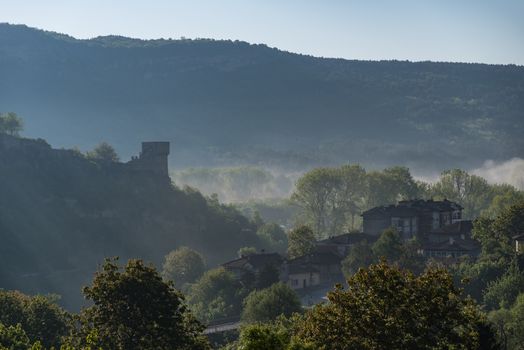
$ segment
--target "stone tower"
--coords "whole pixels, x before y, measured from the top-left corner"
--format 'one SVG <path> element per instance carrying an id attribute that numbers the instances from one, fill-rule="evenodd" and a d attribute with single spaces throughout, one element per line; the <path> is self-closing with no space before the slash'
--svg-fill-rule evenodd
<path id="1" fill-rule="evenodd" d="M 132 159 L 129 163 L 135 171 L 149 172 L 161 176 L 169 176 L 168 167 L 168 156 L 170 152 L 170 142 L 142 142 L 142 150 L 139 156 Z"/>

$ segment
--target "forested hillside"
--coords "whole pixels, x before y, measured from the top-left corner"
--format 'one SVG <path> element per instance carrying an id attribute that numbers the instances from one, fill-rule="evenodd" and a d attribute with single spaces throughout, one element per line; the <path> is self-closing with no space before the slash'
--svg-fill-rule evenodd
<path id="1" fill-rule="evenodd" d="M 57 293 L 62 295 L 62 304 L 70 309 L 77 309 L 81 303 L 80 288 L 92 279 L 92 274 L 106 256 L 119 256 L 124 260 L 135 256 L 161 265 L 164 255 L 181 245 L 186 245 L 202 251 L 210 266 L 234 257 L 241 246 L 260 246 L 252 223 L 231 207 L 221 205 L 215 200 L 206 198 L 194 190 L 182 190 L 173 186 L 168 178 L 157 178 L 146 173 L 137 173 L 122 163 L 92 159 L 77 151 L 52 149 L 44 140 L 24 139 L 0 133 L 0 281 L 3 289 L 19 289 L 28 293 Z"/>
<path id="2" fill-rule="evenodd" d="M 381 62 L 318 58 L 285 52 L 262 45 L 253 45 L 243 42 L 200 40 L 158 40 L 144 41 L 118 37 L 105 37 L 83 40 L 21 26 L 0 24 L 0 110 L 17 112 L 28 121 L 27 135 L 43 137 L 54 145 L 86 149 L 103 140 L 111 142 L 124 157 L 130 156 L 140 140 L 163 139 L 175 142 L 172 163 L 177 166 L 261 164 L 295 169 L 351 161 L 367 166 L 406 165 L 416 168 L 468 168 L 479 165 L 486 159 L 502 160 L 522 156 L 524 147 L 524 67 L 477 64 L 385 61 Z"/>

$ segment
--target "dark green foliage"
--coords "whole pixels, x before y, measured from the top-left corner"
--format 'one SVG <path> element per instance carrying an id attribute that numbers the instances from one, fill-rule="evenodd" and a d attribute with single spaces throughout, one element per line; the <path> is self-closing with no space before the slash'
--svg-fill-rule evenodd
<path id="1" fill-rule="evenodd" d="M 6 326 L 0 322 L 0 350 L 27 350 L 32 349 L 30 341 L 20 324 L 13 326 Z M 41 347 L 34 347 L 35 350 Z"/>
<path id="2" fill-rule="evenodd" d="M 340 285 L 328 294 L 329 303 L 319 305 L 305 315 L 303 322 L 298 327 L 298 335 L 300 339 L 313 342 L 320 349 L 471 349 L 482 348 L 481 339 L 488 344 L 493 344 L 494 334 L 489 332 L 489 327 L 479 327 L 485 323 L 485 318 L 472 300 L 463 298 L 460 291 L 453 284 L 452 278 L 445 270 L 429 269 L 417 278 L 411 273 L 389 266 L 383 262 L 365 270 L 361 270 L 348 280 L 349 287 L 345 291 Z"/>
<path id="3" fill-rule="evenodd" d="M 352 246 L 347 257 L 345 257 L 341 264 L 342 264 L 342 270 L 347 279 L 359 270 L 358 269 L 362 268 L 366 268 L 374 262 L 375 258 L 372 250 L 370 245 L 366 241 L 362 241 L 357 243 Z"/>
<path id="4" fill-rule="evenodd" d="M 76 151 L 53 149 L 42 140 L 23 139 L 0 134 L 0 237 L 3 243 L 0 247 L 0 275 L 2 286 L 7 289 L 33 290 L 43 293 L 59 293 L 62 297 L 61 304 L 68 309 L 78 310 L 83 302 L 78 290 L 89 278 L 99 262 L 106 256 L 119 256 L 125 259 L 136 257 L 147 259 L 161 266 L 165 255 L 172 249 L 181 246 L 189 246 L 199 251 L 210 265 L 218 264 L 235 255 L 241 246 L 261 247 L 254 225 L 234 207 L 221 204 L 216 199 L 207 198 L 192 188 L 179 189 L 164 179 L 160 179 L 145 173 L 137 173 L 129 170 L 123 163 L 90 161 Z"/>
<path id="5" fill-rule="evenodd" d="M 202 255 L 196 251 L 187 247 L 181 247 L 172 251 L 167 255 L 165 256 L 162 273 L 163 277 L 168 280 L 172 281 L 177 288 L 181 288 L 187 283 L 192 283 L 200 277 L 205 272 L 205 261 Z"/>
<path id="6" fill-rule="evenodd" d="M 196 317 L 203 322 L 207 323 L 211 321 L 216 320 L 240 316 L 241 310 L 241 303 L 248 291 L 236 280 L 233 275 L 222 268 L 217 268 L 208 271 L 197 281 L 192 285 L 188 295 L 188 301 Z"/>
<path id="7" fill-rule="evenodd" d="M 58 347 L 60 344 L 60 339 L 68 333 L 70 316 L 56 304 L 56 300 L 51 296 L 29 296 L 16 291 L 6 291 L 0 290 L 0 323 L 7 327 L 13 327 L 20 325 L 28 339 L 31 343 L 39 341 L 46 347 Z"/>
<path id="8" fill-rule="evenodd" d="M 524 272 L 520 270 L 516 262 L 513 262 L 510 267 L 505 273 L 505 274 L 498 279 L 489 283 L 484 291 L 484 302 L 488 308 L 492 309 L 497 308 L 507 308 L 514 303 L 515 300 L 520 293 L 524 293 Z"/>
<path id="9" fill-rule="evenodd" d="M 504 346 L 504 348 L 518 350 L 522 349 L 522 345 L 524 344 L 524 293 L 520 293 L 515 302 L 510 308 L 506 309 L 504 308 L 490 312 L 489 317 L 495 326 L 498 332 L 500 341 Z"/>
<path id="10" fill-rule="evenodd" d="M 296 292 L 283 283 L 276 283 L 268 288 L 251 292 L 246 298 L 243 303 L 242 320 L 246 322 L 267 322 L 275 320 L 278 316 L 283 315 L 287 317 L 291 316 L 293 313 L 301 311 L 301 304 Z"/>
<path id="11" fill-rule="evenodd" d="M 98 339 L 98 345 L 105 349 L 185 349 L 189 350 L 209 348 L 201 335 L 203 328 L 190 314 L 184 302 L 182 294 L 176 290 L 170 282 L 164 282 L 159 274 L 153 267 L 147 266 L 140 260 L 130 260 L 123 269 L 118 266 L 116 260 L 107 259 L 101 269 L 95 275 L 92 285 L 84 288 L 84 293 L 87 299 L 93 302 L 92 306 L 83 310 L 80 317 L 81 327 L 74 336 L 75 340 L 79 341 L 81 345 L 88 335 L 95 331 Z"/>
<path id="12" fill-rule="evenodd" d="M 398 231 L 393 228 L 389 228 L 383 232 L 377 241 L 373 244 L 372 249 L 373 252 L 376 257 L 386 259 L 390 262 L 396 261 L 402 256 L 403 252 L 403 241 L 398 232 Z"/>
<path id="13" fill-rule="evenodd" d="M 288 249 L 287 251 L 288 257 L 293 258 L 305 255 L 313 251 L 315 244 L 316 239 L 314 234 L 312 230 L 307 226 L 300 226 L 288 232 Z"/>
<path id="14" fill-rule="evenodd" d="M 275 321 L 263 323 L 257 323 L 244 325 L 241 329 L 239 340 L 231 349 L 260 350 L 318 350 L 312 343 L 306 343 L 294 336 L 296 326 L 300 323 L 300 316 L 295 313 L 292 317 L 286 318 L 281 316 Z"/>

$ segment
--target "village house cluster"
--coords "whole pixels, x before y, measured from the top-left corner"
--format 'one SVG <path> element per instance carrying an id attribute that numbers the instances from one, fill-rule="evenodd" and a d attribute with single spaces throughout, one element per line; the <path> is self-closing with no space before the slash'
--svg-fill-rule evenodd
<path id="1" fill-rule="evenodd" d="M 305 305 L 317 303 L 335 283 L 346 283 L 341 268 L 341 262 L 349 253 L 352 246 L 363 241 L 373 244 L 385 230 L 392 227 L 396 229 L 404 240 L 416 238 L 420 243 L 419 255 L 448 262 L 464 255 L 477 256 L 480 251 L 479 243 L 471 238 L 472 221 L 462 219 L 462 207 L 456 203 L 446 200 L 441 201 L 427 200 L 408 200 L 392 205 L 375 207 L 363 213 L 363 230 L 359 233 L 346 233 L 315 242 L 315 249 L 309 254 L 292 259 L 288 259 L 276 253 L 262 252 L 241 257 L 223 264 L 224 268 L 240 279 L 245 273 L 259 274 L 270 266 L 278 271 L 279 279 L 293 289 L 297 291 Z"/>

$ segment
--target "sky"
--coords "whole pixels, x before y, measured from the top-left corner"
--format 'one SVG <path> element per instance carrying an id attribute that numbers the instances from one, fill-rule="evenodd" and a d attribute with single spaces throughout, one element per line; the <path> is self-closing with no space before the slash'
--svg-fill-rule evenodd
<path id="1" fill-rule="evenodd" d="M 78 38 L 88 38 L 112 34 L 145 39 L 164 38 L 207 38 L 241 40 L 253 43 L 261 43 L 284 50 L 317 56 L 372 60 L 391 59 L 418 61 L 422 60 L 524 65 L 524 0 L 275 0 L 141 0 L 0 0 L 0 22 L 21 24 L 71 35 Z"/>

